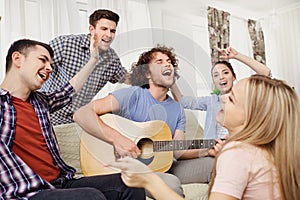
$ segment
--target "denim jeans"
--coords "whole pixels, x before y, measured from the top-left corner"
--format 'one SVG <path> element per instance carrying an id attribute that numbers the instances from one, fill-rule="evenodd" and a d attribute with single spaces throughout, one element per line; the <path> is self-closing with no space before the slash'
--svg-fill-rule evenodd
<path id="1" fill-rule="evenodd" d="M 112 175 L 94 176 L 78 178 L 79 179 L 65 180 L 60 178 L 52 183 L 56 188 L 52 190 L 43 190 L 38 193 L 30 198 L 30 200 L 78 200 L 117 200 L 145 200 L 145 190 L 140 188 L 132 188 L 128 187 L 123 183 L 121 179 L 120 174 L 114 174 Z"/>

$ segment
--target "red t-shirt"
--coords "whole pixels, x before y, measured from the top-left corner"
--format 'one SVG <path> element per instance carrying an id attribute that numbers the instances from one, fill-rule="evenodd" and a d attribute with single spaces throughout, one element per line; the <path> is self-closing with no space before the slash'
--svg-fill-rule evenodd
<path id="1" fill-rule="evenodd" d="M 45 180 L 52 181 L 58 178 L 60 174 L 60 169 L 54 164 L 54 160 L 48 148 L 40 126 L 38 118 L 34 109 L 32 105 L 28 102 L 26 102 L 16 97 L 12 97 L 12 103 L 16 110 L 16 124 L 15 137 L 13 141 L 12 147 L 12 151 L 22 159 L 31 169 Z"/>

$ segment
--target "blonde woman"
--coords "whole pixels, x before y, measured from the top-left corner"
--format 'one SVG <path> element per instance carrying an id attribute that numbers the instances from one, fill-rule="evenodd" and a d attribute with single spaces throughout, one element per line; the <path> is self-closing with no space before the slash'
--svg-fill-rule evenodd
<path id="1" fill-rule="evenodd" d="M 243 199 L 272 200 L 276 199 L 293 200 L 300 199 L 300 149 L 298 145 L 300 142 L 300 107 L 299 100 L 294 90 L 283 81 L 260 75 L 254 75 L 240 81 L 233 87 L 231 91 L 221 97 L 221 109 L 218 113 L 216 120 L 228 129 L 230 136 L 223 148 L 216 158 L 215 172 L 211 184 L 209 195 L 209 200 L 230 200 Z M 139 166 L 137 171 L 133 166 L 136 161 L 127 158 L 111 165 L 122 169 L 122 179 L 128 186 L 144 187 L 148 190 L 153 191 L 153 195 L 160 199 L 167 199 L 170 195 L 169 191 L 162 184 L 157 188 L 156 184 L 160 181 L 151 173 L 140 173 L 148 169 Z M 175 197 L 172 199 L 182 199 Z M 167 191 L 166 195 L 163 194 Z"/>
<path id="2" fill-rule="evenodd" d="M 213 176 L 209 199 L 299 199 L 300 195 L 300 148 L 297 146 L 300 141 L 300 136 L 298 132 L 300 126 L 299 122 L 300 118 L 299 101 L 294 90 L 282 81 L 258 75 L 254 75 L 249 78 L 244 79 L 234 86 L 231 92 L 222 96 L 222 100 L 221 109 L 217 116 L 217 121 L 227 128 L 230 134 L 230 137 L 217 158 L 215 171 L 216 171 L 214 178 Z"/>

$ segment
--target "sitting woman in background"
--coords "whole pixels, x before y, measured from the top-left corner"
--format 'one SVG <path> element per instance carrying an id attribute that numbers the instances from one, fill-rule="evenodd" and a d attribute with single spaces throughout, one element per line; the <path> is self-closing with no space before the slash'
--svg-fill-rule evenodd
<path id="1" fill-rule="evenodd" d="M 300 199 L 300 149 L 298 146 L 300 142 L 300 106 L 299 100 L 294 90 L 283 81 L 260 75 L 254 75 L 238 82 L 229 93 L 221 96 L 221 109 L 217 115 L 217 121 L 228 129 L 230 137 L 228 138 L 221 151 L 217 154 L 213 178 L 211 182 L 209 194 L 209 200 L 234 200 L 238 199 L 277 200 L 277 199 L 292 200 Z M 115 167 L 122 169 L 122 179 L 128 186 L 139 187 L 143 187 L 150 191 L 158 199 L 183 199 L 172 193 L 163 183 L 160 186 L 161 180 L 152 173 L 150 173 L 148 168 L 138 161 L 130 158 L 125 158 L 109 165 Z"/>
<path id="2" fill-rule="evenodd" d="M 214 94 L 207 96 L 197 97 L 187 96 L 183 96 L 180 91 L 176 84 L 174 84 L 171 91 L 175 100 L 180 102 L 185 109 L 199 110 L 203 111 L 207 111 L 206 115 L 206 119 L 204 129 L 204 138 L 209 139 L 221 138 L 225 138 L 225 135 L 228 133 L 226 129 L 216 122 L 216 117 L 217 113 L 220 108 L 221 104 L 220 100 L 220 96 L 228 93 L 231 91 L 233 84 L 236 79 L 236 75 L 230 63 L 226 61 L 217 61 L 211 69 L 211 73 L 214 85 L 219 92 L 219 94 Z M 232 47 L 229 47 L 225 49 L 217 49 L 221 54 L 220 59 L 235 59 L 240 61 L 248 66 L 258 74 L 269 76 L 270 74 L 270 69 L 257 61 L 238 52 Z"/>

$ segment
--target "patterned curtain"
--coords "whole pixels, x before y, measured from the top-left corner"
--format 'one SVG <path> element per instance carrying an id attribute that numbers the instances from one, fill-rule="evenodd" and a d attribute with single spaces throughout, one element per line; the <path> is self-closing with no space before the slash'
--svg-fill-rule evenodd
<path id="1" fill-rule="evenodd" d="M 252 44 L 253 52 L 254 59 L 261 63 L 266 64 L 265 54 L 265 50 L 264 37 L 262 29 L 259 22 L 249 19 L 248 22 L 248 28 Z"/>
<path id="2" fill-rule="evenodd" d="M 221 49 L 226 48 L 229 46 L 229 20 L 230 14 L 227 12 L 218 10 L 214 8 L 210 7 L 208 7 L 208 28 L 210 44 L 211 54 L 211 59 L 212 63 L 214 63 L 220 60 L 219 57 L 219 53 L 216 48 L 216 47 Z"/>

